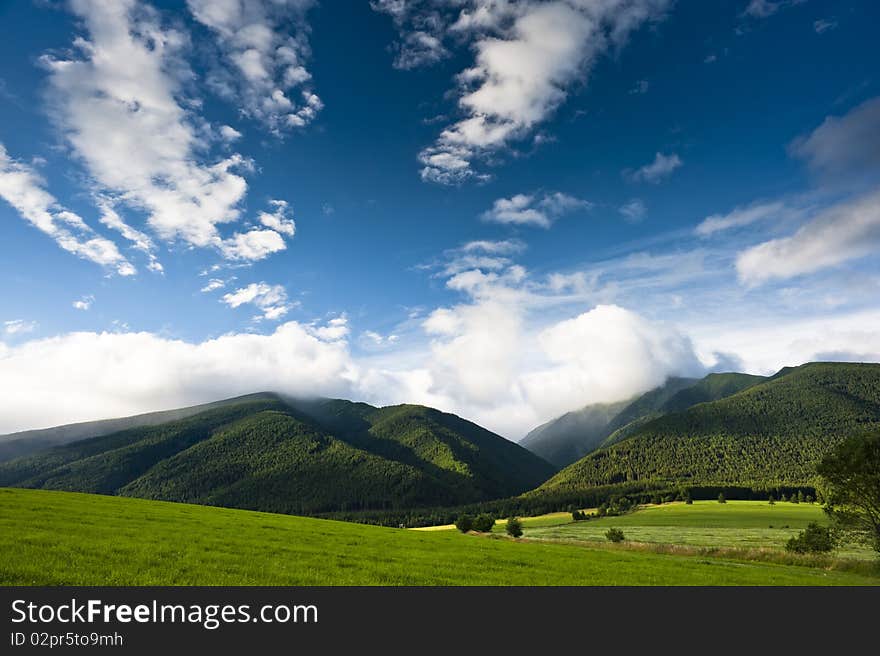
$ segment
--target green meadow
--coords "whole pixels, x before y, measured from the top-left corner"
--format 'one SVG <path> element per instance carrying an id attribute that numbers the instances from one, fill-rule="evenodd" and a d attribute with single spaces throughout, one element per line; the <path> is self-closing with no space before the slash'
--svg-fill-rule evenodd
<path id="1" fill-rule="evenodd" d="M 524 524 L 524 537 L 534 539 L 578 541 L 606 541 L 605 534 L 610 527 L 618 527 L 623 531 L 627 541 L 654 544 L 740 549 L 772 549 L 783 550 L 786 542 L 811 522 L 828 523 L 821 506 L 816 504 L 779 502 L 772 506 L 765 501 L 729 501 L 724 504 L 713 501 L 697 501 L 692 504 L 674 503 L 646 507 L 627 515 L 564 523 Z M 845 545 L 835 553 L 838 557 L 868 559 L 876 555 L 870 548 L 853 545 Z"/>
<path id="2" fill-rule="evenodd" d="M 461 534 L 456 531 L 412 531 L 266 513 L 78 493 L 0 488 L 0 583 L 7 585 L 877 585 L 880 579 L 860 573 L 784 564 L 642 552 L 603 545 L 544 542 Z M 529 530 L 561 530 L 564 525 L 546 527 L 532 526 Z"/>

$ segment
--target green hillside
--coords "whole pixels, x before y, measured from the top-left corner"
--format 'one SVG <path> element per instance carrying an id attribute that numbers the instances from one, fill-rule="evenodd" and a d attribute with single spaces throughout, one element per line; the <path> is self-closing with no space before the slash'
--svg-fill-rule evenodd
<path id="1" fill-rule="evenodd" d="M 520 447 L 459 417 L 419 406 L 379 408 L 337 400 L 295 404 L 272 393 L 247 397 L 194 416 L 156 426 L 144 426 L 57 447 L 33 455 L 0 464 L 0 485 L 100 493 L 288 513 L 312 514 L 324 512 L 454 505 L 516 495 L 541 483 L 554 472 L 551 466 Z"/>
<path id="2" fill-rule="evenodd" d="M 566 414 L 531 431 L 519 444 L 559 467 L 564 467 L 598 448 L 621 440 L 633 433 L 646 423 L 669 412 L 678 412 L 696 404 L 725 398 L 766 379 L 762 377 L 736 373 L 709 374 L 702 379 L 671 377 L 661 386 L 630 400 L 612 404 L 594 404 Z"/>
<path id="3" fill-rule="evenodd" d="M 729 485 L 765 489 L 778 485 L 810 486 L 815 483 L 814 465 L 833 444 L 847 436 L 880 427 L 880 364 L 812 363 L 786 370 L 779 375 L 721 400 L 698 404 L 682 412 L 666 415 L 647 422 L 627 438 L 591 454 L 563 470 L 539 488 L 538 493 L 584 490 L 593 486 L 639 481 L 678 485 Z"/>
<path id="4" fill-rule="evenodd" d="M 56 446 L 84 439 L 101 436 L 133 428 L 157 425 L 186 418 L 209 410 L 249 400 L 257 399 L 262 395 L 254 394 L 195 406 L 143 414 L 128 417 L 84 422 L 43 429 L 24 431 L 0 436 L 0 462 L 22 457 Z"/>
<path id="5" fill-rule="evenodd" d="M 630 402 L 626 401 L 612 404 L 593 404 L 561 416 L 534 429 L 518 443 L 551 463 L 560 467 L 570 464 L 601 445 L 607 436 L 609 424 Z"/>
<path id="6" fill-rule="evenodd" d="M 660 410 L 665 414 L 683 411 L 697 404 L 723 399 L 767 380 L 767 377 L 740 373 L 711 373 L 693 385 L 680 390 L 661 406 Z"/>
<path id="7" fill-rule="evenodd" d="M 699 556 L 668 555 L 609 547 L 515 541 L 460 534 L 456 531 L 414 531 L 256 512 L 113 497 L 37 490 L 0 489 L 0 585 L 877 585 L 877 578 L 846 571 Z"/>

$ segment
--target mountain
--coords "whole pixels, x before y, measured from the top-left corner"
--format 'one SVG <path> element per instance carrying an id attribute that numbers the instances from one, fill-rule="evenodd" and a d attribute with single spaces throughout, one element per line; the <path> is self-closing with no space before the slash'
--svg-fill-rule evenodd
<path id="1" fill-rule="evenodd" d="M 213 409 L 240 402 L 259 395 L 249 395 L 220 401 L 177 409 L 149 413 L 126 417 L 77 423 L 50 428 L 25 431 L 0 436 L 0 462 L 24 456 L 56 446 L 88 438 L 101 436 L 131 428 L 146 426 L 154 426 L 192 416 Z"/>
<path id="2" fill-rule="evenodd" d="M 776 375 L 725 398 L 703 403 L 647 421 L 621 440 L 591 453 L 561 471 L 535 492 L 571 492 L 598 486 L 638 481 L 674 485 L 741 486 L 759 489 L 780 485 L 808 486 L 815 483 L 814 465 L 835 443 L 847 436 L 880 427 L 880 364 L 813 363 L 786 369 Z M 709 388 L 725 388 L 719 381 L 711 381 Z"/>
<path id="3" fill-rule="evenodd" d="M 566 414 L 532 430 L 519 444 L 559 467 L 564 467 L 600 447 L 608 445 L 626 437 L 646 422 L 668 413 L 680 411 L 699 403 L 723 398 L 764 380 L 764 377 L 735 373 L 709 374 L 703 379 L 671 377 L 661 386 L 630 400 L 611 404 L 594 404 Z"/>
<path id="4" fill-rule="evenodd" d="M 0 485 L 99 493 L 286 513 L 305 514 L 336 511 L 453 505 L 515 495 L 541 484 L 555 469 L 520 446 L 459 417 L 421 406 L 405 405 L 382 408 L 340 400 L 297 401 L 266 392 L 226 401 L 192 416 L 152 426 L 140 426 L 47 449 L 26 457 L 0 463 Z"/>
<path id="5" fill-rule="evenodd" d="M 518 444 L 558 467 L 563 467 L 577 460 L 599 446 L 607 436 L 609 423 L 630 403 L 627 401 L 617 403 L 588 405 L 578 410 L 567 413 L 532 430 Z"/>

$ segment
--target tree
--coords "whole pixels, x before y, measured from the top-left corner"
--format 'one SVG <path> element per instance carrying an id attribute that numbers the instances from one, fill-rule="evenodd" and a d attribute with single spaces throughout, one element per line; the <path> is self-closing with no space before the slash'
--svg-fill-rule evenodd
<path id="1" fill-rule="evenodd" d="M 519 519 L 515 517 L 510 517 L 507 522 L 506 529 L 507 534 L 515 538 L 519 537 L 523 534 L 522 525 Z"/>
<path id="2" fill-rule="evenodd" d="M 474 521 L 471 516 L 466 514 L 462 514 L 456 519 L 455 524 L 456 528 L 463 533 L 467 533 L 469 531 L 473 529 Z"/>
<path id="3" fill-rule="evenodd" d="M 815 522 L 810 522 L 805 530 L 801 531 L 798 535 L 789 539 L 785 546 L 786 550 L 795 553 L 826 553 L 832 551 L 836 545 L 836 538 L 833 531 L 827 527 L 822 526 Z"/>
<path id="4" fill-rule="evenodd" d="M 768 504 L 772 506 L 773 505 L 776 503 L 773 495 L 770 495 L 769 497 Z"/>
<path id="5" fill-rule="evenodd" d="M 880 431 L 864 437 L 855 436 L 846 439 L 825 456 L 816 469 L 826 484 L 823 493 L 825 501 L 824 509 L 837 527 L 854 538 L 871 543 L 874 549 L 880 554 Z"/>
<path id="6" fill-rule="evenodd" d="M 803 503 L 805 499 L 805 498 L 802 491 L 800 489 L 797 494 L 797 502 L 799 503 Z"/>
<path id="7" fill-rule="evenodd" d="M 726 504 L 726 499 L 722 491 L 718 496 L 718 503 L 724 504 L 725 502 Z"/>
<path id="8" fill-rule="evenodd" d="M 487 513 L 481 513 L 474 518 L 473 523 L 473 530 L 486 533 L 491 532 L 495 522 L 495 518 L 491 515 Z"/>
<path id="9" fill-rule="evenodd" d="M 606 538 L 613 543 L 617 543 L 622 542 L 625 538 L 624 534 L 622 530 L 618 528 L 612 527 L 605 534 Z"/>

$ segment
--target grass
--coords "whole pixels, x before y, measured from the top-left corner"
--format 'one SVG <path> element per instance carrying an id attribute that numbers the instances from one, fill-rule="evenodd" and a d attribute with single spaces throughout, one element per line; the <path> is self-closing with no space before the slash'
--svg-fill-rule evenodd
<path id="1" fill-rule="evenodd" d="M 562 544 L 482 538 L 453 531 L 419 532 L 256 512 L 75 493 L 0 488 L 0 583 L 7 585 L 602 585 L 877 585 L 878 579 L 856 573 L 768 563 L 749 562 Z"/>
<path id="2" fill-rule="evenodd" d="M 696 501 L 691 505 L 675 503 L 647 507 L 627 515 L 576 522 L 563 523 L 543 526 L 524 526 L 524 537 L 532 539 L 590 541 L 604 541 L 606 531 L 613 526 L 623 530 L 628 541 L 651 544 L 738 549 L 783 549 L 787 540 L 813 521 L 825 524 L 827 519 L 820 505 L 810 504 L 777 503 L 771 506 L 765 501 L 728 501 L 725 505 L 712 501 Z M 852 545 L 847 545 L 836 553 L 839 557 L 868 559 L 876 556 L 872 550 Z"/>

